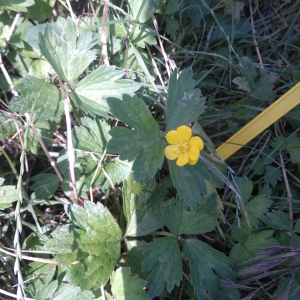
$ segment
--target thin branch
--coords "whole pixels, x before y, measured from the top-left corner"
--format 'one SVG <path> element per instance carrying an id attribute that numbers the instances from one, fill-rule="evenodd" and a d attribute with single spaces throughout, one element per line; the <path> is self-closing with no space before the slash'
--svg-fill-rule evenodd
<path id="1" fill-rule="evenodd" d="M 100 286 L 102 296 L 102 300 L 106 300 L 104 286 L 105 285 L 101 284 L 101 288 Z"/>
<path id="2" fill-rule="evenodd" d="M 251 27 L 253 38 L 253 42 L 255 46 L 255 48 L 257 55 L 259 61 L 262 68 L 263 68 L 263 64 L 260 52 L 257 41 L 255 35 L 255 30 L 253 16 L 253 12 L 252 7 L 251 0 L 249 0 L 250 11 L 251 23 Z"/>
<path id="3" fill-rule="evenodd" d="M 72 7 L 69 0 L 66 0 L 68 8 L 69 11 L 73 22 L 76 24 L 77 24 L 76 19 L 76 17 L 72 9 Z"/>
<path id="4" fill-rule="evenodd" d="M 160 36 L 158 34 L 158 38 L 160 45 L 160 49 L 161 47 L 162 53 L 164 58 L 167 71 L 167 72 L 170 79 L 171 74 L 170 69 L 168 63 L 169 60 L 167 55 L 164 49 Z M 152 17 L 153 23 L 157 33 L 158 33 L 158 24 L 156 19 L 154 15 Z"/>
<path id="5" fill-rule="evenodd" d="M 14 90 L 14 86 L 10 77 L 7 71 L 6 70 L 2 60 L 1 51 L 0 54 L 0 67 L 11 89 L 11 93 L 12 92 L 14 96 L 18 96 L 18 93 Z"/>
<path id="6" fill-rule="evenodd" d="M 156 71 L 162 85 L 165 86 L 164 82 L 159 71 L 156 63 L 147 44 L 145 44 L 148 52 L 150 55 L 152 62 L 153 65 Z"/>
<path id="7" fill-rule="evenodd" d="M 291 228 L 292 231 L 293 229 L 293 219 L 292 202 L 291 203 L 292 196 L 291 191 L 289 183 L 286 172 L 284 165 L 284 163 L 281 151 L 279 151 L 280 162 L 281 162 L 282 167 L 282 171 L 285 184 L 287 193 L 287 203 L 289 215 L 290 224 Z"/>
<path id="8" fill-rule="evenodd" d="M 107 28 L 106 26 L 102 26 L 101 29 L 101 42 L 102 56 L 104 63 L 108 66 L 110 66 L 110 63 L 108 58 L 107 41 Z M 107 22 L 107 21 L 109 6 L 105 3 L 104 5 L 102 21 L 103 23 Z"/>
<path id="9" fill-rule="evenodd" d="M 74 172 L 75 164 L 75 158 L 73 146 L 71 127 L 70 111 L 69 110 L 68 99 L 65 95 L 65 94 L 61 78 L 59 77 L 58 76 L 61 91 L 62 93 L 64 103 L 64 107 L 66 119 L 67 132 L 68 150 L 69 173 L 69 185 L 71 194 L 71 198 L 75 204 L 78 197 L 77 196 L 76 185 L 75 170 Z"/>
<path id="10" fill-rule="evenodd" d="M 26 256 L 22 255 L 22 259 L 28 260 L 31 261 L 35 261 L 44 263 L 53 264 L 54 264 L 58 265 L 62 263 L 60 263 L 50 259 L 39 258 L 37 257 Z M 0 252 L 2 252 L 11 256 L 17 257 L 17 254 L 9 252 L 5 250 L 0 247 Z"/>
<path id="11" fill-rule="evenodd" d="M 8 292 L 4 290 L 0 289 L 0 293 L 11 297 L 14 298 L 18 299 L 20 298 L 16 295 Z M 36 300 L 31 298 L 26 297 L 25 297 L 22 299 L 29 300 Z"/>
<path id="12" fill-rule="evenodd" d="M 9 32 L 7 38 L 6 37 L 6 42 L 9 43 L 11 37 L 13 32 L 18 20 L 21 15 L 20 13 L 17 13 L 11 26 L 9 30 Z"/>

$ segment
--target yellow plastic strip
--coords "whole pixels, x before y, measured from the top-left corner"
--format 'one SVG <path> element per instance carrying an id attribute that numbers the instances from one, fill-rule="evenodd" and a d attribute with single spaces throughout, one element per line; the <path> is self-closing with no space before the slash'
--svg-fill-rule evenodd
<path id="1" fill-rule="evenodd" d="M 300 103 L 300 82 L 296 85 L 271 105 L 235 134 L 219 147 L 216 150 L 217 153 L 224 161 L 254 138 L 267 128 L 274 123 L 283 116 Z"/>

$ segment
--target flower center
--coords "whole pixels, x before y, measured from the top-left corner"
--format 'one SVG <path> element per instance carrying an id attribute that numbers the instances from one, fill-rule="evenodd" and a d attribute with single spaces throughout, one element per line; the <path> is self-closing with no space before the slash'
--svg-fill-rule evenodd
<path id="1" fill-rule="evenodd" d="M 177 144 L 178 149 L 181 154 L 186 154 L 188 151 L 189 145 L 188 147 L 188 142 L 183 141 Z"/>

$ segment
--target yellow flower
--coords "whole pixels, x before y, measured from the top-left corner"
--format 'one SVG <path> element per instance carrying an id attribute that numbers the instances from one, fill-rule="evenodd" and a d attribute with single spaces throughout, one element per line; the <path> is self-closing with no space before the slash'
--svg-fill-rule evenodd
<path id="1" fill-rule="evenodd" d="M 192 137 L 192 130 L 188 126 L 184 125 L 177 128 L 176 130 L 172 130 L 167 133 L 166 138 L 167 142 L 172 145 L 167 146 L 164 151 L 166 157 L 170 160 L 174 160 L 177 158 L 176 164 L 179 166 L 183 166 L 188 163 L 191 165 L 195 165 L 199 158 L 200 151 L 203 150 L 204 146 L 203 140 L 199 136 Z"/>

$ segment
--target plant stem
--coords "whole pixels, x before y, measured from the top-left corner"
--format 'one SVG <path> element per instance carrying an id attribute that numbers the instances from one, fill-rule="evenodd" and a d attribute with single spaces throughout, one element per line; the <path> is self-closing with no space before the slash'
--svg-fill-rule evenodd
<path id="1" fill-rule="evenodd" d="M 69 107 L 68 103 L 69 99 L 65 96 L 64 90 L 61 78 L 59 77 L 58 77 L 64 103 L 64 107 L 66 119 L 67 133 L 68 154 L 69 172 L 69 184 L 71 195 L 71 196 L 73 203 L 76 203 L 78 198 L 76 188 L 75 168 L 75 158 L 73 145 L 71 127 L 71 121 Z"/>

